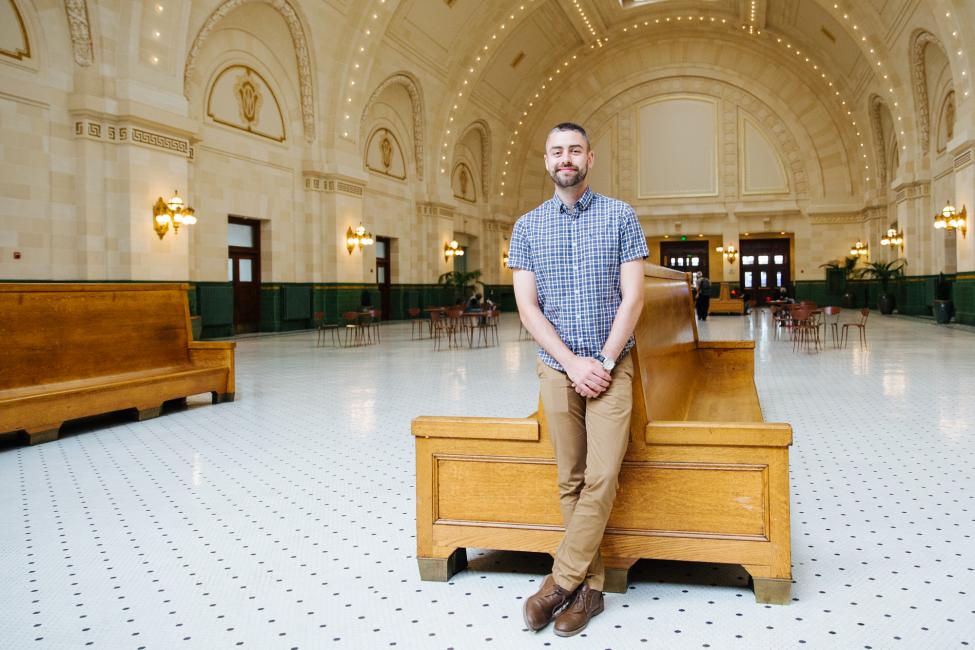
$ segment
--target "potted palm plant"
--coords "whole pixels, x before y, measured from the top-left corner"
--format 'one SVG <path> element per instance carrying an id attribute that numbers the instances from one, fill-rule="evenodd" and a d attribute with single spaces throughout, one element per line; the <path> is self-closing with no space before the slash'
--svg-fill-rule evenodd
<path id="1" fill-rule="evenodd" d="M 953 316 L 953 303 L 951 297 L 951 283 L 942 272 L 938 276 L 935 286 L 935 298 L 933 304 L 933 311 L 937 323 L 942 324 L 948 324 Z"/>
<path id="2" fill-rule="evenodd" d="M 878 298 L 878 308 L 882 314 L 887 315 L 891 314 L 895 307 L 895 296 L 888 290 L 891 280 L 898 280 L 904 276 L 904 267 L 908 264 L 905 259 L 901 258 L 887 262 L 869 262 L 856 273 L 856 277 L 869 280 L 876 280 L 880 283 L 881 292 Z"/>
<path id="3" fill-rule="evenodd" d="M 480 283 L 481 270 L 474 270 L 469 272 L 459 271 L 448 271 L 438 277 L 438 284 L 442 285 L 449 288 L 453 288 L 455 300 L 463 301 L 468 288 L 472 288 Z"/>

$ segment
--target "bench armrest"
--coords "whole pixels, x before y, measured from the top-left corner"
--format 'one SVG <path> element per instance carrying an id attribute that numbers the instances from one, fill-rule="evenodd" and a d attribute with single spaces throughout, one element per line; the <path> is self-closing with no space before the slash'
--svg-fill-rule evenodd
<path id="1" fill-rule="evenodd" d="M 419 416 L 412 420 L 412 434 L 418 438 L 452 438 L 533 441 L 539 441 L 539 422 L 533 418 L 503 418 L 440 416 Z"/>
<path id="2" fill-rule="evenodd" d="M 755 341 L 698 341 L 697 345 L 698 349 L 754 349 L 755 345 Z"/>
<path id="3" fill-rule="evenodd" d="M 236 342 L 211 342 L 189 341 L 188 348 L 190 361 L 194 367 L 205 368 L 225 368 L 228 370 L 227 389 L 226 393 L 235 393 L 235 371 L 234 358 Z"/>
<path id="4" fill-rule="evenodd" d="M 650 423 L 646 427 L 645 438 L 648 445 L 742 446 L 747 447 L 786 447 L 792 444 L 792 430 L 790 425 L 786 423 L 744 422 L 674 421 L 659 421 Z"/>

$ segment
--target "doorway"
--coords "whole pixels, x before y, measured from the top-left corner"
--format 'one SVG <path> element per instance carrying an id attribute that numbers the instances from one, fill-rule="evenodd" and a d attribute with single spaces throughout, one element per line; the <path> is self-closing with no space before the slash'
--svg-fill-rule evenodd
<path id="1" fill-rule="evenodd" d="M 228 218 L 228 280 L 233 283 L 234 306 L 234 333 L 257 332 L 260 322 L 261 277 L 260 270 L 260 221 L 232 216 Z"/>
<path id="2" fill-rule="evenodd" d="M 777 238 L 773 239 L 740 239 L 740 285 L 744 294 L 759 304 L 764 304 L 767 299 L 775 299 L 778 295 L 780 287 L 785 286 L 792 295 L 792 285 L 790 275 L 790 240 L 786 238 Z"/>
<path id="3" fill-rule="evenodd" d="M 390 311 L 391 275 L 391 239 L 387 237 L 376 237 L 375 249 L 376 255 L 376 274 L 378 287 L 380 295 L 380 302 L 381 316 L 382 320 L 389 320 L 391 316 Z"/>
<path id="4" fill-rule="evenodd" d="M 660 243 L 660 265 L 669 268 L 684 272 L 701 272 L 704 277 L 709 277 L 709 245 L 707 241 L 665 241 Z"/>

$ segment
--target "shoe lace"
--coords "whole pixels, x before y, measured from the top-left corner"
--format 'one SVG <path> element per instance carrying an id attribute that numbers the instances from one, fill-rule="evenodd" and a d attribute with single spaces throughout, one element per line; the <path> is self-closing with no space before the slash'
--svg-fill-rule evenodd
<path id="1" fill-rule="evenodd" d="M 579 590 L 576 594 L 569 608 L 570 609 L 575 612 L 583 612 L 587 607 L 587 603 L 589 591 L 587 590 Z"/>

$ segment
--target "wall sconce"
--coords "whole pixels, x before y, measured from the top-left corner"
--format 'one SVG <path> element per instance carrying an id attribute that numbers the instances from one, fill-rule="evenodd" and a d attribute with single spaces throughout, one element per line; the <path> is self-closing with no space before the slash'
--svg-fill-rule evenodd
<path id="1" fill-rule="evenodd" d="M 850 248 L 850 255 L 855 257 L 866 256 L 868 253 L 868 245 L 863 243 L 863 242 L 859 240 Z"/>
<path id="2" fill-rule="evenodd" d="M 880 242 L 882 246 L 897 246 L 903 248 L 903 233 L 898 231 L 894 228 L 889 228 Z"/>
<path id="3" fill-rule="evenodd" d="M 444 245 L 444 253 L 445 261 L 449 261 L 451 257 L 458 257 L 462 256 L 466 253 L 456 240 L 452 240 Z"/>
<path id="4" fill-rule="evenodd" d="M 178 196 L 178 191 L 174 191 L 174 196 L 167 202 L 160 196 L 153 206 L 153 227 L 159 238 L 161 240 L 172 225 L 174 235 L 178 234 L 178 230 L 181 225 L 192 225 L 198 222 L 193 208 L 184 204 L 183 199 Z"/>
<path id="5" fill-rule="evenodd" d="M 364 246 L 373 245 L 375 241 L 372 234 L 365 229 L 360 222 L 359 226 L 354 230 L 350 227 L 347 229 L 346 238 L 347 249 L 350 256 L 357 245 L 361 251 Z"/>
<path id="6" fill-rule="evenodd" d="M 503 264 L 507 269 L 509 258 L 508 250 L 506 249 L 504 250 L 502 260 L 503 258 Z"/>
<path id="7" fill-rule="evenodd" d="M 954 206 L 948 201 L 942 211 L 934 217 L 934 227 L 937 229 L 943 229 L 949 231 L 956 229 L 961 231 L 963 238 L 967 235 L 966 208 L 964 204 L 960 213 L 956 211 Z"/>
<path id="8" fill-rule="evenodd" d="M 725 258 L 730 264 L 734 264 L 736 262 L 738 255 L 738 250 L 732 245 L 728 245 L 724 246 L 719 246 L 715 248 L 715 252 L 722 253 Z"/>

